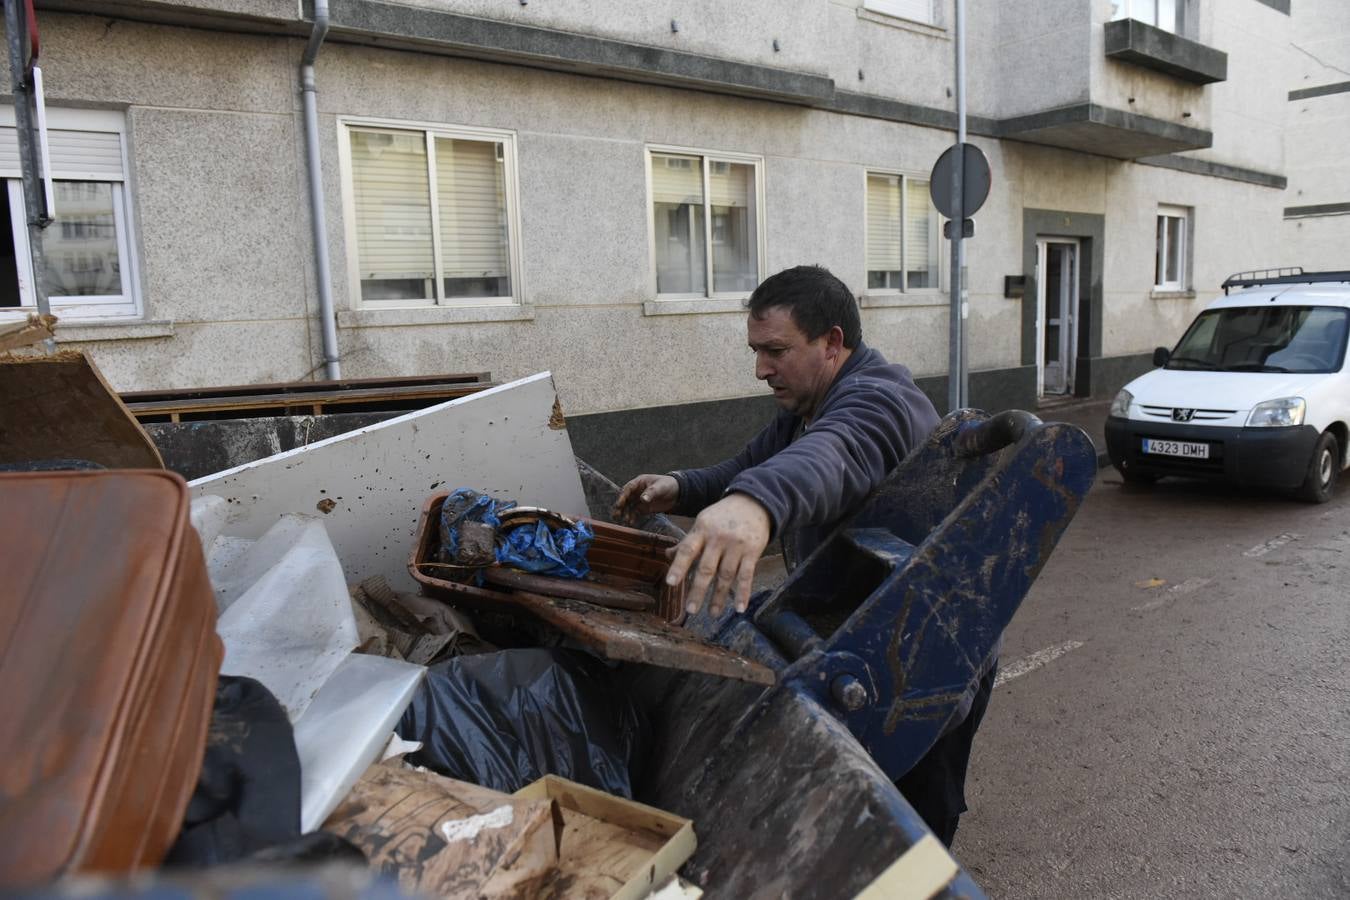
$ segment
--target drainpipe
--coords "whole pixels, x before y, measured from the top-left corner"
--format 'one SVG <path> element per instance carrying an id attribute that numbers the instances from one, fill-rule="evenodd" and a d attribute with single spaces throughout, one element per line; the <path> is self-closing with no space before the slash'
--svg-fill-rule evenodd
<path id="1" fill-rule="evenodd" d="M 314 0 L 314 18 L 312 31 L 302 59 L 300 74 L 305 132 L 306 155 L 310 181 L 309 193 L 322 331 L 322 347 L 326 379 L 341 379 L 335 311 L 333 304 L 322 175 L 316 95 L 315 60 L 329 28 L 328 0 Z"/>

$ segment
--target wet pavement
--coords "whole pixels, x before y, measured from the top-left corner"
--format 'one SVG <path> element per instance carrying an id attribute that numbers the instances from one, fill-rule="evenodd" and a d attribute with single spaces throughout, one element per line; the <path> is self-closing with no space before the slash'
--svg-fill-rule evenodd
<path id="1" fill-rule="evenodd" d="M 1127 488 L 1110 468 L 1102 470 L 1088 499 L 1007 632 L 1000 683 L 975 744 L 967 793 L 971 811 L 963 818 L 953 852 L 995 898 L 1135 897 L 1342 897 L 1350 895 L 1350 555 L 1350 476 L 1330 504 L 1315 506 L 1218 485 L 1168 480 L 1146 489 Z"/>

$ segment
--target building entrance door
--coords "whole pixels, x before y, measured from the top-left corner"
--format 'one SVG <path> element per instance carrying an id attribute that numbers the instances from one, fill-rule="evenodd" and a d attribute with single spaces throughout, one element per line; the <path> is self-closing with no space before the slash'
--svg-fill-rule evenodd
<path id="1" fill-rule="evenodd" d="M 1037 354 L 1038 392 L 1039 396 L 1072 394 L 1077 346 L 1077 330 L 1079 307 L 1079 242 L 1075 239 L 1050 237 L 1037 239 Z"/>

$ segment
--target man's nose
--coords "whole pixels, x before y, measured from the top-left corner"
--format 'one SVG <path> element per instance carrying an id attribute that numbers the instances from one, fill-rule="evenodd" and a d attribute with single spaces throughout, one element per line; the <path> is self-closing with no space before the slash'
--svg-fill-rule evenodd
<path id="1" fill-rule="evenodd" d="M 765 355 L 761 354 L 756 354 L 755 373 L 756 378 L 760 380 L 765 380 L 773 374 L 773 369 Z"/>

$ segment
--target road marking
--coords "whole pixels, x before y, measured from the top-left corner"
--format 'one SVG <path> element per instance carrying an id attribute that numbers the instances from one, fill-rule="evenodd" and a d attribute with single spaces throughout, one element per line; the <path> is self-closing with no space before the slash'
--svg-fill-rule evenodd
<path id="1" fill-rule="evenodd" d="M 993 686 L 997 687 L 1007 682 L 1036 670 L 1075 649 L 1082 647 L 1083 643 L 1079 641 L 1067 641 L 1035 652 L 1015 662 L 998 672 Z"/>
<path id="2" fill-rule="evenodd" d="M 1295 533 L 1283 533 L 1270 540 L 1243 552 L 1243 557 L 1257 557 L 1262 556 L 1289 543 L 1300 539 L 1302 535 Z"/>
<path id="3" fill-rule="evenodd" d="M 1131 611 L 1146 611 L 1159 608 L 1166 604 L 1169 599 L 1193 592 L 1211 583 L 1211 579 L 1195 577 L 1197 578 L 1190 578 L 1167 589 L 1161 597 L 1146 603 L 1137 606 L 1131 607 Z"/>

